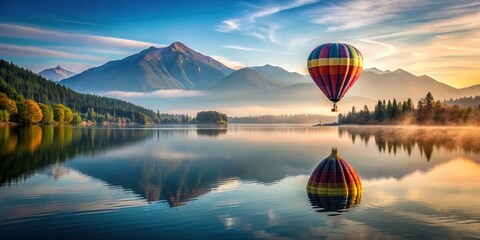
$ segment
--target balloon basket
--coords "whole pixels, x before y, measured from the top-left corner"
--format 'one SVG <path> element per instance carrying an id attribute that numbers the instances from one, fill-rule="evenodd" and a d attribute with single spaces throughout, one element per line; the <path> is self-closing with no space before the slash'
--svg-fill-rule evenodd
<path id="1" fill-rule="evenodd" d="M 338 112 L 338 109 L 335 103 L 333 107 L 332 106 L 331 112 Z"/>

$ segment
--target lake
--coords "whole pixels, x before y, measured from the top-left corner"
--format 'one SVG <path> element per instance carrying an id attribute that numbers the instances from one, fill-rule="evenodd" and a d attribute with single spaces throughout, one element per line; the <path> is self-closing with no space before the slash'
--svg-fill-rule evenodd
<path id="1" fill-rule="evenodd" d="M 2 239 L 146 239 L 150 238 L 201 239 L 309 239 L 313 238 L 400 239 L 451 239 L 478 238 L 480 234 L 480 128 L 430 127 L 314 127 L 306 125 L 251 125 L 231 124 L 227 127 L 189 125 L 106 127 L 0 127 L 0 230 Z M 360 198 L 350 204 L 327 203 L 307 196 L 306 187 L 310 175 L 317 165 L 330 154 L 332 148 L 337 148 L 339 153 L 357 172 L 363 187 Z"/>

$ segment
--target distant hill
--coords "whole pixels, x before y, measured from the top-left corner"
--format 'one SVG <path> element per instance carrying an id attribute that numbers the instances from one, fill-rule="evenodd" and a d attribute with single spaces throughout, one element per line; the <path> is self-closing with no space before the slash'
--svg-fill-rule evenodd
<path id="1" fill-rule="evenodd" d="M 475 96 L 480 95 L 480 84 L 476 85 L 475 85 L 468 87 L 460 89 L 459 88 L 460 94 L 460 96 Z"/>
<path id="2" fill-rule="evenodd" d="M 57 83 L 47 80 L 31 71 L 22 68 L 14 64 L 0 59 L 0 92 L 6 93 L 8 97 L 18 101 L 22 100 L 22 98 L 28 99 L 32 99 L 38 102 L 49 104 L 54 104 L 61 103 L 76 111 L 83 113 L 87 112 L 89 107 L 93 107 L 96 112 L 103 114 L 108 113 L 113 116 L 133 118 L 140 119 L 141 114 L 146 114 L 147 116 L 154 117 L 155 113 L 151 110 L 138 106 L 128 102 L 111 98 L 103 97 L 87 94 L 81 94 Z"/>
<path id="3" fill-rule="evenodd" d="M 70 71 L 63 68 L 59 65 L 57 67 L 53 68 L 46 69 L 40 72 L 39 71 L 39 75 L 49 80 L 51 80 L 57 82 L 66 78 L 76 75 L 76 73 Z"/>
<path id="4" fill-rule="evenodd" d="M 389 70 L 383 71 L 375 67 L 371 68 L 369 68 L 362 70 L 365 71 L 372 72 L 377 74 L 381 74 L 390 73 L 391 71 Z"/>
<path id="5" fill-rule="evenodd" d="M 162 89 L 205 89 L 214 86 L 228 74 L 234 71 L 210 57 L 204 55 L 193 50 L 178 41 L 167 47 L 161 48 L 151 47 L 138 53 L 117 61 L 112 61 L 98 67 L 92 68 L 70 78 L 61 81 L 62 84 L 75 90 L 87 92 L 114 91 L 152 91 Z"/>
<path id="6" fill-rule="evenodd" d="M 215 90 L 238 91 L 258 90 L 265 89 L 271 89 L 279 87 L 285 85 L 277 81 L 267 77 L 255 70 L 248 68 L 243 68 L 232 73 L 226 77 L 217 85 L 212 89 Z"/>
<path id="7" fill-rule="evenodd" d="M 462 89 L 458 89 L 443 83 L 439 82 L 432 78 L 426 75 L 416 76 L 402 69 L 397 70 L 392 72 L 384 72 L 379 74 L 374 71 L 363 71 L 360 77 L 354 86 L 348 91 L 347 96 L 355 96 L 366 97 L 374 99 L 391 99 L 404 100 L 410 98 L 415 102 L 424 97 L 427 92 L 431 92 L 436 99 L 447 99 L 476 95 L 480 89 L 480 86 L 476 86 Z"/>
<path id="8" fill-rule="evenodd" d="M 252 69 L 260 73 L 266 77 L 274 80 L 285 85 L 289 85 L 299 83 L 303 83 L 308 82 L 310 81 L 303 76 L 295 72 L 289 72 L 282 68 L 277 66 L 273 66 L 268 64 L 267 65 L 250 67 Z"/>

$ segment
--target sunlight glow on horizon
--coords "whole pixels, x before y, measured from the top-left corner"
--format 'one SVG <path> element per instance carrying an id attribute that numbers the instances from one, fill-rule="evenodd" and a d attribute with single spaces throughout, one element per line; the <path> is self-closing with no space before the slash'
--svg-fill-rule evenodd
<path id="1" fill-rule="evenodd" d="M 342 1 L 290 0 L 270 3 L 254 1 L 204 2 L 188 1 L 188 3 L 143 1 L 133 4 L 121 6 L 112 1 L 103 1 L 93 8 L 83 3 L 58 4 L 54 1 L 40 3 L 33 1 L 3 2 L 0 11 L 0 57 L 35 71 L 60 65 L 77 72 L 134 54 L 150 46 L 162 47 L 179 40 L 200 53 L 210 56 L 234 69 L 269 64 L 307 75 L 306 59 L 312 49 L 323 42 L 348 42 L 360 49 L 365 58 L 365 67 L 392 71 L 401 68 L 416 75 L 427 75 L 439 81 L 458 88 L 480 84 L 480 40 L 480 2 L 463 0 L 450 3 L 426 0 L 388 1 L 384 2 L 356 0 L 347 3 Z M 22 10 L 22 15 L 15 14 Z"/>

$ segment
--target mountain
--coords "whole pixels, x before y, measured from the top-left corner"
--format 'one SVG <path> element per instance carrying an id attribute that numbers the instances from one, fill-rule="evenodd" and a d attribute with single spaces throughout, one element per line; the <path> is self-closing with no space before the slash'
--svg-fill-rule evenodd
<path id="1" fill-rule="evenodd" d="M 365 71 L 372 72 L 377 74 L 381 74 L 390 73 L 391 71 L 389 70 L 383 71 L 375 67 L 371 68 L 369 68 L 362 70 Z"/>
<path id="2" fill-rule="evenodd" d="M 480 96 L 480 84 L 477 84 L 472 86 L 460 89 L 461 94 L 462 98 L 464 96 Z"/>
<path id="3" fill-rule="evenodd" d="M 273 79 L 267 77 L 257 71 L 250 68 L 243 68 L 234 72 L 227 76 L 217 85 L 212 89 L 215 90 L 238 91 L 260 90 L 263 89 L 271 89 L 282 86 L 280 82 Z"/>
<path id="4" fill-rule="evenodd" d="M 57 67 L 43 70 L 44 71 L 39 72 L 39 75 L 47 79 L 57 82 L 66 78 L 76 75 L 76 73 L 70 71 L 63 68 L 58 65 Z"/>
<path id="5" fill-rule="evenodd" d="M 21 101 L 24 99 L 32 99 L 38 102 L 48 104 L 56 104 L 60 103 L 65 105 L 72 109 L 81 113 L 86 113 L 88 109 L 92 107 L 97 113 L 104 114 L 108 113 L 112 116 L 134 118 L 139 120 L 143 113 L 152 118 L 156 115 L 153 111 L 133 104 L 128 102 L 116 99 L 86 94 L 78 93 L 57 83 L 47 80 L 31 71 L 18 66 L 2 59 L 0 62 L 0 92 L 5 93 L 8 97 L 17 101 Z"/>
<path id="6" fill-rule="evenodd" d="M 292 84 L 309 82 L 310 81 L 303 76 L 295 72 L 289 72 L 282 68 L 277 66 L 273 66 L 268 64 L 267 65 L 250 67 L 252 69 L 260 73 L 266 77 L 274 80 L 285 85 L 290 85 Z"/>
<path id="7" fill-rule="evenodd" d="M 364 71 L 356 83 L 349 91 L 346 95 L 353 96 L 367 97 L 373 99 L 391 99 L 404 100 L 410 98 L 415 102 L 420 98 L 425 97 L 426 93 L 431 92 L 435 99 L 440 99 L 440 100 L 467 96 L 471 96 L 479 87 L 474 87 L 462 89 L 458 89 L 443 83 L 439 82 L 432 78 L 426 75 L 416 76 L 402 69 L 397 69 L 396 71 L 379 74 L 372 71 Z"/>
<path id="8" fill-rule="evenodd" d="M 152 91 L 162 89 L 205 89 L 214 86 L 227 75 L 234 71 L 210 57 L 204 55 L 193 50 L 178 41 L 167 47 L 161 48 L 151 47 L 121 60 L 112 61 L 98 67 L 92 68 L 70 78 L 61 81 L 62 84 L 75 90 L 91 92 L 108 91 Z"/>

